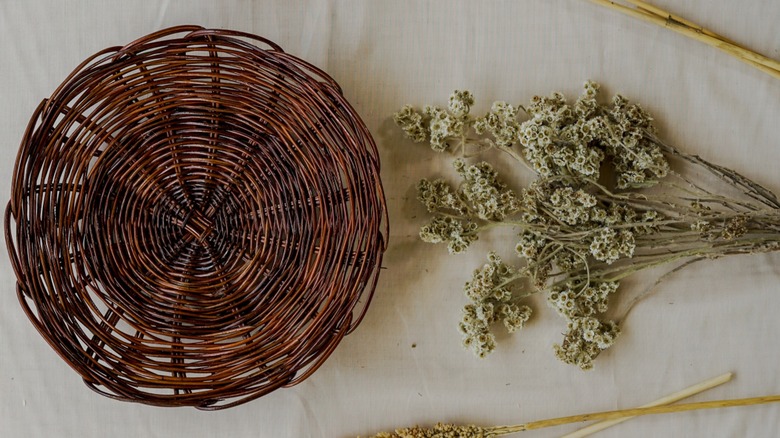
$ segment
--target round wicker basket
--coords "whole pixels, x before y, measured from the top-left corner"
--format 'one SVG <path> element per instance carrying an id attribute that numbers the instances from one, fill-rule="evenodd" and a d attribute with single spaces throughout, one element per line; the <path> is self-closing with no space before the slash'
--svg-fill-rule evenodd
<path id="1" fill-rule="evenodd" d="M 29 318 L 50 345 L 95 391 L 113 398 L 162 406 L 189 406 L 211 410 L 238 405 L 280 388 L 294 385 L 311 375 L 362 319 L 375 288 L 387 235 L 387 212 L 379 174 L 379 157 L 370 133 L 329 75 L 263 38 L 240 32 L 181 26 L 154 33 L 122 47 L 107 48 L 86 60 L 35 111 L 19 149 L 5 221 L 6 240 L 16 276 L 18 297 Z"/>

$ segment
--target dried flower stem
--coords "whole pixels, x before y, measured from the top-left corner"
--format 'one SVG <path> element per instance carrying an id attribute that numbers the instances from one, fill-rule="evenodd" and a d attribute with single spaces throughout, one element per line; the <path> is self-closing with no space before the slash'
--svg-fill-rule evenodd
<path id="1" fill-rule="evenodd" d="M 514 426 L 501 426 L 490 429 L 492 436 L 499 436 L 513 433 L 593 420 L 612 420 L 645 415 L 673 413 L 705 409 L 711 409 L 754 405 L 780 402 L 780 395 L 765 396 L 736 399 L 689 403 L 683 404 L 636 408 L 629 409 L 598 412 L 536 421 Z"/>
<path id="2" fill-rule="evenodd" d="M 634 0 L 624 0 L 637 7 L 629 7 L 620 3 L 607 0 L 589 0 L 592 2 L 620 12 L 625 14 L 672 30 L 718 49 L 769 74 L 774 77 L 780 79 L 780 62 L 774 60 L 743 47 L 732 41 L 683 18 L 672 14 L 664 10 L 642 1 Z"/>
<path id="3" fill-rule="evenodd" d="M 721 375 L 666 396 L 640 407 L 644 408 L 669 405 L 683 399 L 700 393 L 730 381 L 733 377 L 733 373 L 726 373 Z M 589 435 L 626 421 L 633 417 L 628 416 L 622 418 L 598 422 L 563 436 L 560 438 L 582 438 Z"/>

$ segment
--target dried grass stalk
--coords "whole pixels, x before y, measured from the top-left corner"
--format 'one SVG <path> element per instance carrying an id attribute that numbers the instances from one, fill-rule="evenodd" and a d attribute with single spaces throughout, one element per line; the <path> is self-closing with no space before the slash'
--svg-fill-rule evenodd
<path id="1" fill-rule="evenodd" d="M 690 21 L 643 1 L 635 0 L 624 0 L 635 7 L 628 6 L 620 2 L 615 2 L 607 0 L 589 0 L 592 2 L 619 12 L 662 27 L 668 28 L 676 32 L 716 48 L 776 78 L 780 79 L 780 62 L 774 60 L 744 47 L 733 41 Z"/>

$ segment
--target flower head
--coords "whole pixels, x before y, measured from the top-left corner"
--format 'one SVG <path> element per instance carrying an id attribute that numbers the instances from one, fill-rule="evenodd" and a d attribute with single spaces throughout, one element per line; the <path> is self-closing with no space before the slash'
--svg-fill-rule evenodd
<path id="1" fill-rule="evenodd" d="M 456 117 L 465 117 L 469 112 L 471 107 L 474 103 L 474 96 L 470 91 L 464 90 L 465 91 L 455 90 L 451 95 L 449 99 L 449 103 L 448 107 L 451 113 Z"/>
<path id="2" fill-rule="evenodd" d="M 423 116 L 419 113 L 410 105 L 405 105 L 393 116 L 394 122 L 403 130 L 407 137 L 416 142 L 424 142 L 428 136 L 428 131 L 423 124 Z"/>
<path id="3" fill-rule="evenodd" d="M 474 125 L 475 131 L 479 134 L 483 134 L 487 133 L 492 135 L 497 146 L 507 148 L 512 146 L 517 140 L 519 124 L 516 118 L 518 109 L 507 103 L 502 101 L 492 103 L 491 111 L 484 116 L 476 120 Z"/>
<path id="4" fill-rule="evenodd" d="M 595 318 L 589 317 L 577 317 L 568 322 L 568 331 L 564 336 L 563 343 L 554 345 L 555 354 L 563 362 L 579 366 L 583 371 L 593 368 L 593 360 L 604 350 L 612 345 L 620 332 L 616 323 L 612 321 L 603 322 Z"/>

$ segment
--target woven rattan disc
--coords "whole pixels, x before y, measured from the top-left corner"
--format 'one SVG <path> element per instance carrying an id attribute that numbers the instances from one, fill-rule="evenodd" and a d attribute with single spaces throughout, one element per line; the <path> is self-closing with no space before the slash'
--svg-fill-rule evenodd
<path id="1" fill-rule="evenodd" d="M 327 74 L 262 38 L 237 32 L 186 26 L 163 30 L 122 47 L 107 48 L 85 61 L 37 109 L 25 133 L 18 156 L 5 221 L 6 238 L 17 278 L 20 303 L 40 333 L 91 388 L 110 397 L 156 405 L 217 409 L 233 406 L 302 381 L 318 368 L 342 338 L 359 324 L 375 288 L 387 234 L 387 218 L 376 147 L 366 127 Z"/>

